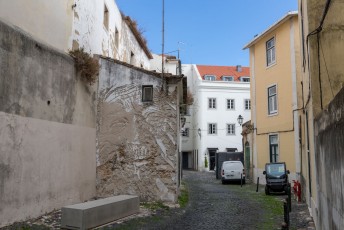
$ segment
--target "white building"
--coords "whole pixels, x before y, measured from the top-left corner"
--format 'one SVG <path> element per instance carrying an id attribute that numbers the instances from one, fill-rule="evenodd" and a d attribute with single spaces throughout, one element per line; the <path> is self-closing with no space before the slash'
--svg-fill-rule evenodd
<path id="1" fill-rule="evenodd" d="M 188 87 L 194 98 L 194 102 L 191 106 L 185 105 L 187 107 L 185 117 L 182 123 L 185 123 L 182 134 L 182 152 L 183 160 L 182 165 L 184 169 L 207 170 L 213 170 L 215 165 L 215 155 L 216 151 L 223 152 L 243 151 L 241 131 L 242 131 L 237 119 L 240 114 L 244 119 L 244 122 L 250 120 L 250 97 L 249 68 L 238 66 L 216 66 L 194 65 L 182 65 L 183 74 L 187 77 Z M 205 158 L 208 162 L 208 166 L 205 168 Z"/>
<path id="2" fill-rule="evenodd" d="M 30 1 L 22 0 L 13 0 L 9 1 L 0 1 L 0 20 L 5 21 L 17 26 L 37 39 L 61 51 L 67 52 L 74 49 L 82 48 L 89 53 L 101 55 L 125 62 L 146 69 L 150 69 L 150 59 L 153 58 L 142 35 L 138 30 L 136 21 L 126 16 L 122 15 L 114 0 L 61 0 L 57 1 L 41 0 Z"/>

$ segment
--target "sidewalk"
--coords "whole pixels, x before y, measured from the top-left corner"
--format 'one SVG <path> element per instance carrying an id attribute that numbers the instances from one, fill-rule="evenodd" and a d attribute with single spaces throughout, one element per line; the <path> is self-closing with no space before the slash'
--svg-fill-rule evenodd
<path id="1" fill-rule="evenodd" d="M 314 230 L 316 229 L 312 218 L 309 213 L 308 207 L 306 203 L 300 203 L 296 201 L 296 200 L 292 198 L 292 210 L 290 213 L 290 229 L 305 230 Z"/>

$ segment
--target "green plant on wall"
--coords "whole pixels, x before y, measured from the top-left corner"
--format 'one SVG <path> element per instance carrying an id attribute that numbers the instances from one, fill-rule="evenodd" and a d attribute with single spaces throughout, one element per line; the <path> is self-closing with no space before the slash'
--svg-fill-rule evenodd
<path id="1" fill-rule="evenodd" d="M 208 168 L 208 161 L 206 155 L 205 158 L 205 168 Z"/>
<path id="2" fill-rule="evenodd" d="M 90 85 L 96 82 L 97 78 L 99 74 L 99 70 L 100 66 L 98 60 L 90 55 L 89 53 L 85 52 L 83 48 L 80 48 L 80 49 L 69 51 L 69 54 L 74 58 L 76 70 L 80 73 L 81 78 L 90 84 Z"/>

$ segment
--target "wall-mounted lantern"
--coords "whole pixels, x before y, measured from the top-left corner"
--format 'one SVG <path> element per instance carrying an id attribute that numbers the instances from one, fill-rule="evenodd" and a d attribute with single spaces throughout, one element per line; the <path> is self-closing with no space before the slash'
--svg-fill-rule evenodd
<path id="1" fill-rule="evenodd" d="M 240 114 L 237 119 L 238 122 L 240 126 L 243 124 L 243 118 Z"/>

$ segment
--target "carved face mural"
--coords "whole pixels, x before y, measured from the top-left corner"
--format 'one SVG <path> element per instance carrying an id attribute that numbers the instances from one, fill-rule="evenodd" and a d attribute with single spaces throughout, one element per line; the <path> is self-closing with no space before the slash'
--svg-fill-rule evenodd
<path id="1" fill-rule="evenodd" d="M 109 79 L 104 79 L 107 83 L 100 88 L 98 111 L 100 115 L 97 124 L 98 137 L 97 172 L 98 183 L 97 187 L 99 195 L 128 194 L 140 196 L 141 200 L 165 200 L 172 201 L 176 200 L 177 146 L 177 111 L 175 94 L 168 95 L 161 93 L 156 76 L 152 76 L 146 73 L 127 71 L 129 80 L 115 79 L 117 69 L 109 72 Z M 153 102 L 142 102 L 142 80 L 153 85 Z"/>

